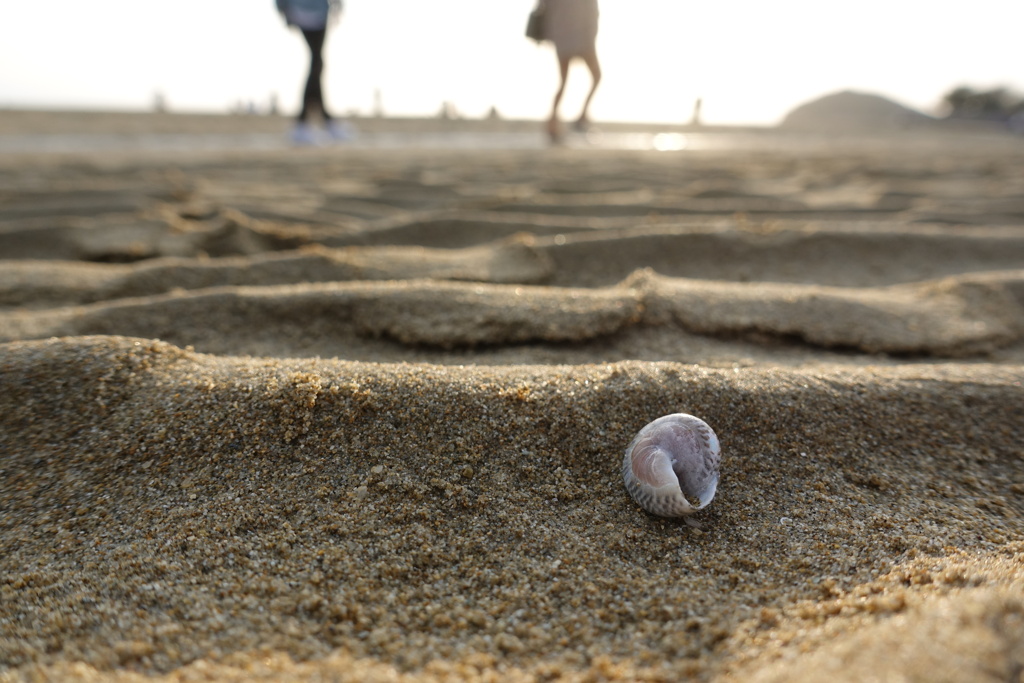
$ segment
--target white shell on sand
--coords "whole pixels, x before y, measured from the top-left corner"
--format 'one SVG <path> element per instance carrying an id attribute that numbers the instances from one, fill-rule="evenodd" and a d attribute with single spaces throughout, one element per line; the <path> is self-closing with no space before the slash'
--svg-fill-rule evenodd
<path id="1" fill-rule="evenodd" d="M 631 496 L 639 505 L 652 514 L 667 517 L 679 517 L 689 515 L 707 506 L 713 499 L 719 482 L 720 446 L 717 436 L 706 422 L 689 414 L 677 413 L 658 418 L 640 430 L 626 449 L 623 464 L 624 483 Z"/>

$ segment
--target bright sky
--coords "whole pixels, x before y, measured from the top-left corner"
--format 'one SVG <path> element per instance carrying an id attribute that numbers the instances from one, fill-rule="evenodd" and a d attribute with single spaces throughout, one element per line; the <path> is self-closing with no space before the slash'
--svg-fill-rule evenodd
<path id="1" fill-rule="evenodd" d="M 697 98 L 703 98 L 703 121 L 712 124 L 774 124 L 795 105 L 837 90 L 852 89 L 881 94 L 928 112 L 952 86 L 994 87 L 1001 84 L 1024 93 L 1024 65 L 1019 50 L 1024 3 L 1019 0 L 972 0 L 968 3 L 927 0 L 864 0 L 854 3 L 794 0 L 602 0 L 598 49 L 605 75 L 590 112 L 595 120 L 687 122 Z M 286 29 L 270 0 L 6 0 L 0 4 L 0 107 L 150 108 L 156 90 L 163 92 L 172 111 L 226 111 L 241 99 L 265 107 L 274 92 L 286 112 L 296 109 L 306 68 L 305 47 L 300 35 Z M 386 114 L 434 115 L 446 99 L 466 116 L 482 116 L 492 105 L 509 118 L 544 118 L 556 84 L 555 58 L 550 47 L 538 47 L 522 34 L 533 0 L 346 0 L 344 15 L 327 39 L 325 88 L 329 105 L 337 112 L 371 113 L 378 88 Z M 563 110 L 564 118 L 575 116 L 589 77 L 582 65 L 572 70 Z"/>

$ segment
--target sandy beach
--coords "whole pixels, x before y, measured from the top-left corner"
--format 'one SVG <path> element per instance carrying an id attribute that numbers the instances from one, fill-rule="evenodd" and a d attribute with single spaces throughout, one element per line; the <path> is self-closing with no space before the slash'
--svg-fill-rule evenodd
<path id="1" fill-rule="evenodd" d="M 81 145 L 0 155 L 0 681 L 631 681 L 1018 681 L 1024 658 L 1024 138 L 931 132 L 830 140 L 768 132 L 676 130 L 677 150 L 615 149 L 580 137 L 565 148 L 407 148 L 368 144 L 315 149 L 121 147 L 107 154 Z M 621 478 L 622 451 L 642 426 L 673 411 L 695 414 L 713 426 L 722 444 L 722 482 L 693 526 L 647 514 L 628 496 Z M 285 135 L 287 122 L 266 117 L 35 116 L 0 110 L 0 135 Z M 477 135 L 533 135 L 521 122 L 463 122 Z M 365 136 L 418 133 L 410 122 L 363 121 Z M 428 134 L 458 132 L 459 122 L 429 122 Z M 605 135 L 659 135 L 608 126 Z"/>

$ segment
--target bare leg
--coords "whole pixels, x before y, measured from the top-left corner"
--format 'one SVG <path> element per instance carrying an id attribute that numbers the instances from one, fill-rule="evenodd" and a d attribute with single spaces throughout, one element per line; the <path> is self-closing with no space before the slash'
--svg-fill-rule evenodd
<path id="1" fill-rule="evenodd" d="M 322 53 L 327 29 L 315 30 L 302 29 L 302 33 L 308 45 L 311 57 L 309 72 L 303 95 L 303 106 L 298 118 L 299 122 L 307 122 L 313 110 L 318 110 L 325 121 L 330 121 L 331 117 L 324 104 L 323 94 L 321 81 L 324 64 Z"/>
<path id="2" fill-rule="evenodd" d="M 562 136 L 559 127 L 558 109 L 564 92 L 571 59 L 558 56 L 559 65 L 560 81 L 554 98 L 550 117 L 548 123 L 548 133 L 552 142 L 558 142 Z"/>
<path id="3" fill-rule="evenodd" d="M 576 125 L 577 129 L 585 129 L 589 119 L 588 114 L 589 106 L 601 79 L 601 68 L 595 51 L 588 54 L 583 57 L 592 77 L 592 86 L 584 102 L 582 110 Z"/>

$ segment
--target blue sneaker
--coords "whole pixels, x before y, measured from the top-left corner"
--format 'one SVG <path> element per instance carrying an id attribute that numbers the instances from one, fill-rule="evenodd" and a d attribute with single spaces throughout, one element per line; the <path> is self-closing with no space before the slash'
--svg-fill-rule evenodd
<path id="1" fill-rule="evenodd" d="M 316 145 L 317 143 L 312 126 L 304 122 L 299 122 L 294 127 L 291 134 L 291 139 L 294 144 L 301 146 L 309 146 Z"/>
<path id="2" fill-rule="evenodd" d="M 326 128 L 328 134 L 334 142 L 346 142 L 355 139 L 357 135 L 357 130 L 353 125 L 346 121 L 338 121 L 332 120 L 327 123 Z"/>

